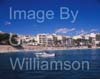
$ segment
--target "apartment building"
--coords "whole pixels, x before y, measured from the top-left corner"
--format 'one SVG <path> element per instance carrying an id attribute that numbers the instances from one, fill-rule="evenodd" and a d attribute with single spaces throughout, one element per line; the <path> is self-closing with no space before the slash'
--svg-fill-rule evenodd
<path id="1" fill-rule="evenodd" d="M 48 42 L 47 34 L 38 34 L 37 37 L 37 42 L 38 44 L 43 46 L 47 46 Z"/>

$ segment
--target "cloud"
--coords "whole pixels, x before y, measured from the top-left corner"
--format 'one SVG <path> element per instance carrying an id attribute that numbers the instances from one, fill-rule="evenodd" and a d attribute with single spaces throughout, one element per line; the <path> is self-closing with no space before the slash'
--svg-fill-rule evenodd
<path id="1" fill-rule="evenodd" d="M 0 34 L 2 32 L 0 29 Z"/>
<path id="2" fill-rule="evenodd" d="M 80 32 L 80 34 L 86 34 L 87 32 L 83 29 L 81 29 Z"/>
<path id="3" fill-rule="evenodd" d="M 96 29 L 91 29 L 90 32 L 96 32 L 98 30 Z"/>
<path id="4" fill-rule="evenodd" d="M 55 33 L 63 33 L 63 34 L 74 31 L 76 29 L 74 28 L 69 29 L 67 28 L 59 28 L 61 29 L 57 29 Z"/>
<path id="5" fill-rule="evenodd" d="M 11 22 L 9 21 L 7 21 L 3 24 L 6 26 L 11 25 Z"/>
<path id="6" fill-rule="evenodd" d="M 89 33 L 83 29 L 76 31 L 76 35 L 81 35 Z"/>
<path id="7" fill-rule="evenodd" d="M 88 34 L 92 32 L 97 32 L 97 29 L 93 29 L 87 30 L 82 29 L 78 31 L 76 31 L 76 35 L 79 35 Z"/>

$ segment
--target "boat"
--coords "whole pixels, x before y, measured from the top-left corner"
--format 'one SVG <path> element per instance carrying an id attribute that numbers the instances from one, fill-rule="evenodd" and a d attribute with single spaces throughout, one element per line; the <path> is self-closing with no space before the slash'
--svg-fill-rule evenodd
<path id="1" fill-rule="evenodd" d="M 40 58 L 38 57 L 46 58 L 51 57 L 55 57 L 55 53 L 51 53 L 43 52 L 37 52 L 39 53 L 35 53 L 36 57 L 37 57 Z"/>

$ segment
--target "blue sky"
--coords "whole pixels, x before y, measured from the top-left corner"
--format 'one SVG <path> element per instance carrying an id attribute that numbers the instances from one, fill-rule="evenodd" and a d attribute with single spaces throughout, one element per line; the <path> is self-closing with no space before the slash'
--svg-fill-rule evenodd
<path id="1" fill-rule="evenodd" d="M 89 32 L 94 31 L 99 32 L 100 26 L 100 0 L 0 0 L 0 30 L 5 32 L 9 32 L 21 34 L 34 35 L 40 33 L 58 33 L 68 35 L 74 35 L 76 34 Z M 55 14 L 56 14 L 54 19 L 52 20 L 46 20 L 42 23 L 38 23 L 34 20 L 10 20 L 9 17 L 9 7 L 13 7 L 15 9 L 32 10 L 36 10 L 34 11 L 41 10 L 53 10 Z M 59 8 L 62 7 L 67 7 L 71 10 L 75 11 L 78 10 L 79 12 L 77 18 L 77 19 L 74 24 L 70 22 L 71 18 L 67 20 L 60 20 L 59 17 Z"/>

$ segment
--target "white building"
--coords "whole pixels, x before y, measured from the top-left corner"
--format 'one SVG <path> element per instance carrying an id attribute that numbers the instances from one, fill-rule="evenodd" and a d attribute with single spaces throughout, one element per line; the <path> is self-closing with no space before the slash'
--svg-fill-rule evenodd
<path id="1" fill-rule="evenodd" d="M 38 45 L 36 39 L 36 37 L 34 36 L 29 36 L 31 35 L 26 36 L 24 35 L 20 35 L 19 37 L 23 45 L 30 45 L 35 46 L 33 45 Z"/>
<path id="2" fill-rule="evenodd" d="M 100 47 L 100 33 L 97 33 L 96 36 L 96 45 Z"/>
<path id="3" fill-rule="evenodd" d="M 66 36 L 59 35 L 53 34 L 38 34 L 37 36 L 37 40 L 38 44 L 46 46 L 66 46 L 66 44 L 67 44 L 69 40 L 67 40 Z M 71 41 L 70 40 L 70 42 L 71 42 Z"/>
<path id="4" fill-rule="evenodd" d="M 48 44 L 47 38 L 48 40 L 47 35 L 48 34 L 38 34 L 37 37 L 37 43 L 40 45 L 44 45 L 44 46 Z"/>

